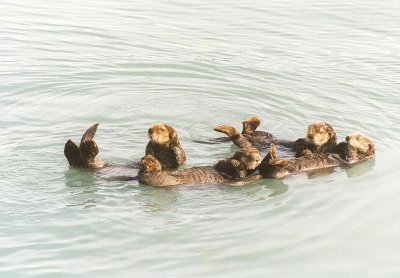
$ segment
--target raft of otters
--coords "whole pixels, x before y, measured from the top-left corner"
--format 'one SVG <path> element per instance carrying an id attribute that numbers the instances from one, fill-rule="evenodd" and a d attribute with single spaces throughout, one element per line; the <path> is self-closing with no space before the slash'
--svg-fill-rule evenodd
<path id="1" fill-rule="evenodd" d="M 241 132 L 237 131 L 234 127 L 226 125 L 215 126 L 214 131 L 225 133 L 226 137 L 212 139 L 207 143 L 214 143 L 232 141 L 239 149 L 232 156 L 222 160 L 211 166 L 200 166 L 183 169 L 179 167 L 186 162 L 186 155 L 179 141 L 176 131 L 170 126 L 166 124 L 154 124 L 148 130 L 149 141 L 146 147 L 145 156 L 139 161 L 139 171 L 137 177 L 140 183 L 153 186 L 168 186 L 188 184 L 242 184 L 262 178 L 281 178 L 303 172 L 308 172 L 337 167 L 347 167 L 367 160 L 373 157 L 375 153 L 375 145 L 371 139 L 361 133 L 353 133 L 346 136 L 345 141 L 338 143 L 335 131 L 329 123 L 321 122 L 309 124 L 306 137 L 298 139 L 294 141 L 278 139 L 270 133 L 256 130 L 260 123 L 259 118 L 253 117 L 242 122 L 243 128 Z M 64 152 L 69 164 L 73 167 L 96 169 L 116 166 L 96 158 L 99 149 L 94 139 L 98 126 L 97 123 L 88 129 L 82 136 L 79 146 L 70 139 L 65 145 Z M 293 158 L 285 159 L 277 157 L 277 145 L 281 145 L 292 150 L 295 154 Z M 269 150 L 262 160 L 260 151 Z"/>

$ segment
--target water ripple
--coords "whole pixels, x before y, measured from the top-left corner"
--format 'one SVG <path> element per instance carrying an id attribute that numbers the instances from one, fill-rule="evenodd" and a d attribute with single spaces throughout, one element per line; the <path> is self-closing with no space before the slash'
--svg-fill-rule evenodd
<path id="1" fill-rule="evenodd" d="M 260 277 L 264 275 L 301 277 L 398 276 L 398 195 L 399 129 L 399 52 L 398 3 L 393 0 L 382 3 L 374 1 L 256 1 L 154 1 L 39 1 L 12 2 L 7 0 L 0 3 L 0 19 L 3 28 L 0 37 L 0 116 L 0 191 L 1 197 L 0 276 L 9 277 L 83 277 L 140 277 L 213 276 Z M 111 169 L 98 172 L 69 168 L 61 150 L 69 137 L 77 141 L 88 126 L 101 122 L 95 138 L 100 148 L 99 157 L 116 164 L 131 165 L 143 156 L 147 140 L 147 129 L 153 122 L 166 122 L 174 126 L 188 157 L 187 166 L 212 164 L 237 150 L 230 144 L 209 145 L 193 143 L 194 139 L 206 139 L 218 135 L 211 129 L 218 124 L 231 124 L 240 129 L 240 122 L 251 115 L 262 118 L 260 129 L 270 131 L 280 138 L 297 138 L 305 135 L 307 125 L 315 121 L 327 121 L 333 125 L 341 141 L 350 133 L 359 131 L 373 138 L 377 147 L 377 158 L 348 169 L 335 169 L 328 173 L 299 175 L 281 180 L 265 179 L 244 187 L 214 186 L 179 187 L 164 189 L 141 186 L 138 182 L 112 178 L 130 171 Z"/>

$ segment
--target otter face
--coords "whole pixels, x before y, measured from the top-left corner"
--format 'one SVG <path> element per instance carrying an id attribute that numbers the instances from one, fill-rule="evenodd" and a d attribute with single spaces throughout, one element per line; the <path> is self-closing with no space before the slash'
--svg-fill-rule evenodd
<path id="1" fill-rule="evenodd" d="M 164 146 L 169 147 L 170 147 L 178 145 L 178 140 L 177 135 L 175 131 L 172 127 L 165 124 L 164 124 L 156 123 L 158 124 L 153 124 L 148 130 L 148 135 L 151 142 L 155 144 Z"/>
<path id="2" fill-rule="evenodd" d="M 309 125 L 307 133 L 307 137 L 317 146 L 321 146 L 329 142 L 336 142 L 336 134 L 332 127 L 332 126 L 327 123 L 323 122 L 318 122 L 320 123 L 314 123 Z"/>
<path id="3" fill-rule="evenodd" d="M 372 156 L 375 152 L 375 145 L 372 140 L 368 137 L 362 134 L 358 133 L 353 133 L 347 136 L 346 135 L 346 139 L 347 143 L 356 149 L 358 153 L 361 153 L 368 156 Z"/>
<path id="4" fill-rule="evenodd" d="M 258 150 L 255 148 L 250 147 L 252 148 L 247 148 L 238 150 L 234 155 L 233 158 L 239 161 L 244 164 L 245 168 L 249 170 L 253 170 L 257 168 L 260 164 L 261 162 L 261 157 Z"/>
<path id="5" fill-rule="evenodd" d="M 155 173 L 160 172 L 162 168 L 160 162 L 155 158 L 151 155 L 146 155 L 148 156 L 143 157 L 140 162 L 140 170 L 144 172 L 145 173 Z"/>
<path id="6" fill-rule="evenodd" d="M 251 117 L 242 122 L 243 128 L 242 134 L 243 133 L 248 133 L 256 130 L 257 128 L 260 124 L 261 123 L 259 118 L 257 117 Z"/>

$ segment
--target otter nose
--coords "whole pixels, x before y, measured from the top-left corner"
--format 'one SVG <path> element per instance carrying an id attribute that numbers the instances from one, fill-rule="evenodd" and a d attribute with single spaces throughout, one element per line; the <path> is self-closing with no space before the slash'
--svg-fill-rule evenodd
<path id="1" fill-rule="evenodd" d="M 350 137 L 348 136 L 346 136 L 346 141 L 349 141 L 350 139 Z"/>
<path id="2" fill-rule="evenodd" d="M 148 133 L 150 136 L 153 132 L 153 129 L 151 128 L 148 129 Z"/>

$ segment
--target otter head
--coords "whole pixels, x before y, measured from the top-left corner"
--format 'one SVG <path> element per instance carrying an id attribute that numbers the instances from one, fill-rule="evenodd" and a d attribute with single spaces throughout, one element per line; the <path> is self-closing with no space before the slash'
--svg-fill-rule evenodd
<path id="1" fill-rule="evenodd" d="M 232 158 L 243 163 L 247 170 L 253 170 L 257 168 L 261 162 L 261 157 L 259 152 L 256 148 L 250 147 L 248 148 L 244 148 L 240 149 L 234 154 Z"/>
<path id="2" fill-rule="evenodd" d="M 148 135 L 151 142 L 155 144 L 160 145 L 167 147 L 171 147 L 178 146 L 179 144 L 178 138 L 175 130 L 170 126 L 165 124 L 157 123 L 151 126 L 148 130 Z"/>
<path id="3" fill-rule="evenodd" d="M 141 172 L 150 174 L 151 173 L 155 173 L 160 172 L 162 168 L 160 163 L 156 158 L 151 155 L 147 155 L 141 159 L 140 164 L 140 170 Z"/>
<path id="4" fill-rule="evenodd" d="M 337 139 L 336 134 L 332 126 L 327 123 L 323 122 L 318 122 L 320 123 L 314 123 L 309 125 L 307 133 L 307 136 L 312 142 L 315 146 L 319 147 L 330 143 L 335 144 Z"/>
<path id="5" fill-rule="evenodd" d="M 367 157 L 372 157 L 375 153 L 375 145 L 372 140 L 368 137 L 362 134 L 358 133 L 353 133 L 347 136 L 346 137 L 346 142 L 350 145 L 356 149 L 357 153 L 364 155 Z"/>
<path id="6" fill-rule="evenodd" d="M 261 123 L 259 118 L 257 117 L 251 117 L 242 122 L 243 127 L 242 132 L 243 133 L 250 133 L 256 130 L 257 128 L 260 124 Z"/>

